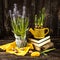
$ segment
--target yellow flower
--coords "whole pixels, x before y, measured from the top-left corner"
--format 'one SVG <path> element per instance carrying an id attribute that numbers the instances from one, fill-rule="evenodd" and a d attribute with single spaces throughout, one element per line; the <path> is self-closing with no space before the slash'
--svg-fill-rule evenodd
<path id="1" fill-rule="evenodd" d="M 32 57 L 39 56 L 40 56 L 40 52 L 34 51 L 36 52 L 32 52 L 31 55 Z"/>

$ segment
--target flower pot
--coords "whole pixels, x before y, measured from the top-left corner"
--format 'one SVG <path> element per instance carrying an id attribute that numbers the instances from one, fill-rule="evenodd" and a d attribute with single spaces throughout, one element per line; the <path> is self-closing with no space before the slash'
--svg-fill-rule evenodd
<path id="1" fill-rule="evenodd" d="M 21 38 L 21 36 L 17 36 L 15 33 L 14 37 L 15 35 L 15 39 L 17 47 L 21 48 L 26 46 L 27 44 L 27 42 L 25 38 Z"/>
<path id="2" fill-rule="evenodd" d="M 34 31 L 31 27 L 29 30 L 32 34 L 34 37 L 34 38 L 39 39 L 41 39 L 45 37 L 49 32 L 49 28 L 34 28 Z"/>

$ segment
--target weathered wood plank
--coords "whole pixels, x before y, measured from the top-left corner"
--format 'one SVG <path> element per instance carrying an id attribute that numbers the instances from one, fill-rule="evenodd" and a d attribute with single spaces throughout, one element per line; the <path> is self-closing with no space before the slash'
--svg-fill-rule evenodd
<path id="1" fill-rule="evenodd" d="M 59 52 L 60 54 L 60 49 L 57 49 L 54 51 L 49 52 L 47 56 L 41 55 L 43 56 L 37 57 L 31 57 L 30 55 L 22 56 L 17 56 L 13 54 L 11 54 L 4 52 L 0 52 L 0 60 L 5 60 L 3 59 L 8 60 L 18 60 L 16 59 L 21 60 L 29 60 L 27 59 L 34 60 L 59 60 L 60 59 L 60 55 Z M 12 42 L 14 40 L 0 40 L 0 44 L 1 43 L 5 44 L 4 43 Z M 13 59 L 13 57 L 14 57 L 14 58 Z"/>

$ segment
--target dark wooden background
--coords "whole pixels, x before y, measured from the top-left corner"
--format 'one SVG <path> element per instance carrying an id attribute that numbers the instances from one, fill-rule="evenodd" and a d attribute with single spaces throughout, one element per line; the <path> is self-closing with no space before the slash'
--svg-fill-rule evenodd
<path id="1" fill-rule="evenodd" d="M 4 43 L 3 44 L 5 43 L 3 41 L 7 42 L 6 43 L 10 41 L 12 41 L 13 33 L 11 31 L 11 27 L 10 20 L 8 12 L 8 10 L 13 9 L 13 4 L 16 3 L 17 3 L 19 9 L 21 14 L 22 14 L 22 7 L 25 3 L 26 7 L 26 12 L 27 10 L 26 15 L 27 16 L 29 17 L 29 23 L 30 21 L 29 26 L 30 27 L 34 28 L 34 16 L 35 14 L 39 14 L 39 12 L 44 6 L 46 9 L 46 13 L 45 11 L 46 15 L 45 20 L 44 27 L 48 27 L 50 29 L 50 33 L 48 33 L 52 36 L 50 37 L 54 37 L 50 40 L 53 42 L 54 42 L 54 47 L 58 48 L 57 49 L 49 54 L 49 56 L 45 56 L 44 58 L 44 56 L 40 57 L 36 57 L 24 56 L 26 57 L 15 56 L 8 54 L 4 53 L 6 54 L 2 53 L 0 53 L 0 60 L 4 60 L 2 59 L 9 60 L 18 60 L 16 59 L 21 60 L 19 59 L 26 60 L 31 59 L 31 60 L 35 59 L 33 60 L 59 60 L 60 58 L 60 53 L 59 55 L 60 51 L 60 48 L 59 50 L 60 46 L 60 0 L 0 0 L 0 44 Z M 11 39 L 8 38 L 9 36 L 10 38 Z M 2 39 L 4 40 L 1 40 Z"/>
<path id="2" fill-rule="evenodd" d="M 29 27 L 33 27 L 34 29 L 34 16 L 35 14 L 39 14 L 39 12 L 44 6 L 46 9 L 46 13 L 45 11 L 46 15 L 45 20 L 44 27 L 48 27 L 50 29 L 50 33 L 49 34 L 53 37 L 59 37 L 60 35 L 60 0 L 0 0 L 0 38 L 4 38 L 2 37 L 13 35 L 13 33 L 11 31 L 10 19 L 9 18 L 8 10 L 13 9 L 13 4 L 16 3 L 17 3 L 19 9 L 21 14 L 22 14 L 22 7 L 25 3 L 26 7 L 26 16 L 29 16 L 29 20 L 30 24 L 29 22 Z"/>

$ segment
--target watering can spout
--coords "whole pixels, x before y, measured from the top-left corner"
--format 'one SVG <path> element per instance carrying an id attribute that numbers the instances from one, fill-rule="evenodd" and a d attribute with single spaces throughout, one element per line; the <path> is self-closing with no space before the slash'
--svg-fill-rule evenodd
<path id="1" fill-rule="evenodd" d="M 31 28 L 28 30 L 32 33 L 33 37 L 35 35 L 35 31 Z"/>

